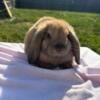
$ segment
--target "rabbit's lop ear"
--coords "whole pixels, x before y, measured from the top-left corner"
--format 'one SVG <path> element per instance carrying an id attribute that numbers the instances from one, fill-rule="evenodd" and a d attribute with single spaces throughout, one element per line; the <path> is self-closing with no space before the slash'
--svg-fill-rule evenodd
<path id="1" fill-rule="evenodd" d="M 36 22 L 29 30 L 25 38 L 25 51 L 28 56 L 28 62 L 31 64 L 37 63 L 36 62 L 38 58 L 40 53 L 41 45 L 44 35 L 45 32 L 44 32 L 46 28 L 46 24 L 45 23 L 43 24 L 40 23 L 45 20 L 40 20 Z"/>
<path id="2" fill-rule="evenodd" d="M 70 25 L 69 29 L 69 33 L 68 37 L 70 41 L 71 42 L 73 55 L 75 56 L 75 61 L 78 63 L 76 64 L 80 64 L 80 43 L 77 36 L 76 35 L 74 30 Z"/>
<path id="3" fill-rule="evenodd" d="M 33 36 L 31 42 L 29 45 L 30 45 L 29 50 L 29 59 L 28 59 L 31 64 L 35 63 L 37 60 L 40 54 L 41 46 L 43 40 L 44 34 L 43 30 L 36 30 L 38 31 L 34 34 L 34 38 Z"/>

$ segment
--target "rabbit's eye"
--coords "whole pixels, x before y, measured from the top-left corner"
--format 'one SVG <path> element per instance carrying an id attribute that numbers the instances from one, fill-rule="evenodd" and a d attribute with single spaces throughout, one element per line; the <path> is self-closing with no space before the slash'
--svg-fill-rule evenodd
<path id="1" fill-rule="evenodd" d="M 47 38 L 50 39 L 51 39 L 51 36 L 48 32 L 47 34 Z"/>

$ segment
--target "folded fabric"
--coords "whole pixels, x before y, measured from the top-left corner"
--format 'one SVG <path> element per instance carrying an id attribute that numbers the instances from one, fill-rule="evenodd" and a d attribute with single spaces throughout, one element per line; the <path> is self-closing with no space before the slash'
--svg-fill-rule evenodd
<path id="1" fill-rule="evenodd" d="M 24 44 L 22 43 L 10 43 L 0 42 L 0 100 L 99 100 L 100 96 L 100 55 L 96 53 L 90 49 L 86 47 L 81 47 L 81 54 L 80 56 L 81 60 L 81 64 L 75 68 L 62 70 L 52 70 L 44 69 L 28 64 L 26 54 L 25 56 L 24 49 Z"/>

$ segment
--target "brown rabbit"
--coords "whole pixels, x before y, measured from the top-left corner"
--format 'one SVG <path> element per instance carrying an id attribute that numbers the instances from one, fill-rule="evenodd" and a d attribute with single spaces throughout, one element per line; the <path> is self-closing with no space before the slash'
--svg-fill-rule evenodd
<path id="1" fill-rule="evenodd" d="M 68 68 L 70 68 L 74 66 L 73 63 L 74 62 L 76 61 L 77 64 L 80 64 L 80 44 L 78 39 L 76 35 L 72 26 L 68 23 L 63 20 L 54 18 L 52 17 L 42 17 L 30 28 L 26 35 L 25 40 L 25 51 L 27 55 L 28 61 L 31 64 L 36 65 L 40 67 L 51 69 L 56 69 L 56 67 L 59 67 L 61 69 L 70 67 Z"/>

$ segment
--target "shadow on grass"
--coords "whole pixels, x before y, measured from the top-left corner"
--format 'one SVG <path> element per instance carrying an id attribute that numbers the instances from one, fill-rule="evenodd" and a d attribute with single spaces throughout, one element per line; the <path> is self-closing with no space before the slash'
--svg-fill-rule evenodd
<path id="1" fill-rule="evenodd" d="M 9 17 L 5 10 L 0 9 L 0 19 L 4 19 L 9 18 Z"/>

